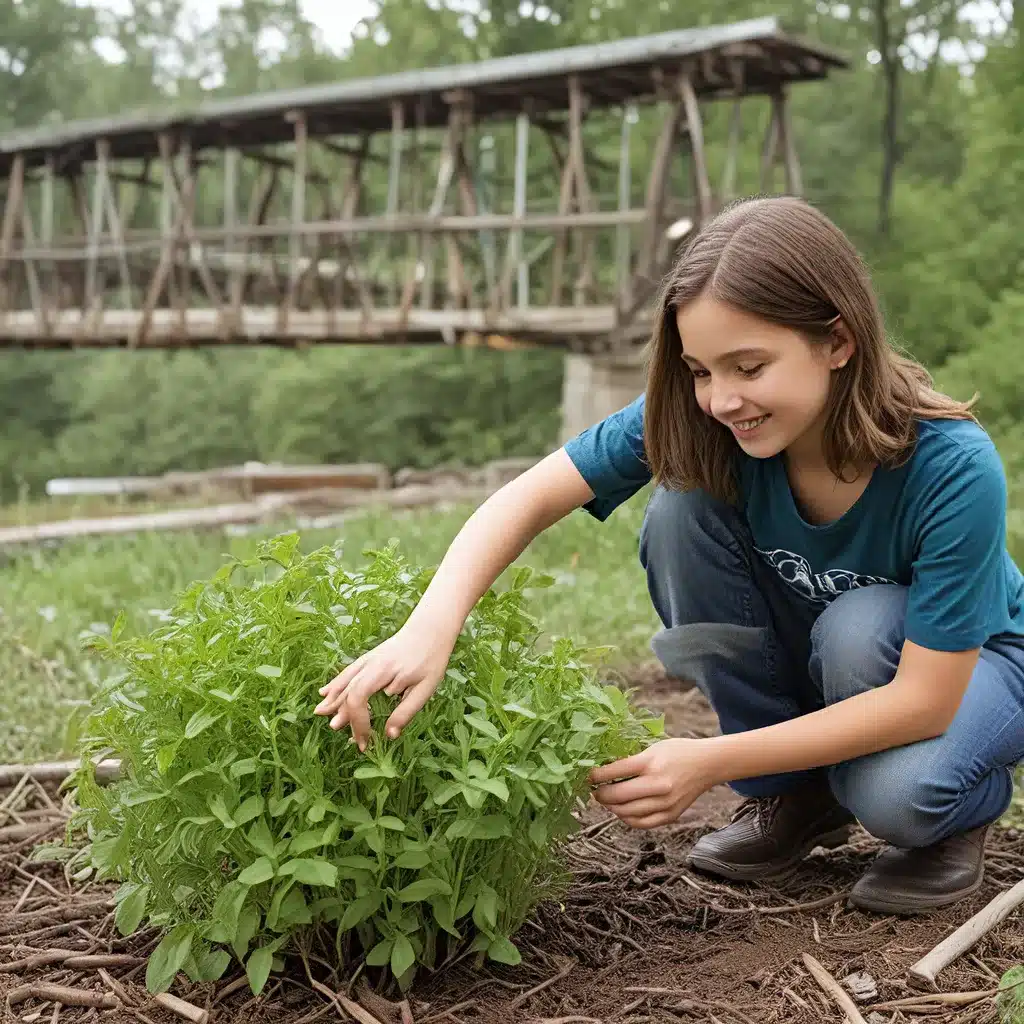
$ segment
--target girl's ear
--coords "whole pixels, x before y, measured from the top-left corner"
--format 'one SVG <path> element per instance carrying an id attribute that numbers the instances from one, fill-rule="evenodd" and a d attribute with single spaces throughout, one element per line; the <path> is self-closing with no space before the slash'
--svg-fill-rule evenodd
<path id="1" fill-rule="evenodd" d="M 830 354 L 829 359 L 831 369 L 837 369 L 844 367 L 853 355 L 856 348 L 856 343 L 852 333 L 840 316 L 833 321 L 830 345 Z"/>

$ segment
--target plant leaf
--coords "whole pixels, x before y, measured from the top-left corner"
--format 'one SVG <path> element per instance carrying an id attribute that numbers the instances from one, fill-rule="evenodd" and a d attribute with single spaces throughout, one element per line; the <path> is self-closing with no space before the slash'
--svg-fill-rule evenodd
<path id="1" fill-rule="evenodd" d="M 489 958 L 498 962 L 515 966 L 521 962 L 521 955 L 517 947 L 506 937 L 500 936 L 492 940 L 486 952 Z"/>
<path id="2" fill-rule="evenodd" d="M 399 933 L 395 937 L 390 959 L 391 971 L 396 978 L 400 978 L 415 962 L 415 953 L 411 943 L 406 935 Z"/>
<path id="3" fill-rule="evenodd" d="M 174 977 L 183 966 L 190 952 L 194 934 L 194 925 L 184 924 L 176 927 L 166 934 L 151 955 L 147 966 L 146 981 L 148 990 L 154 994 L 158 994 L 167 990 L 173 981 Z"/>
<path id="4" fill-rule="evenodd" d="M 394 942 L 393 938 L 385 938 L 378 942 L 370 951 L 366 957 L 366 963 L 371 966 L 383 966 L 389 963 Z"/>
<path id="5" fill-rule="evenodd" d="M 145 914 L 146 906 L 150 891 L 149 886 L 140 886 L 126 898 L 118 904 L 115 914 L 115 925 L 122 936 L 128 936 L 137 930 Z"/>
<path id="6" fill-rule="evenodd" d="M 244 959 L 249 945 L 259 926 L 260 920 L 260 911 L 254 904 L 248 904 L 242 908 L 239 914 L 238 923 L 232 943 L 232 948 L 239 960 Z"/>
<path id="7" fill-rule="evenodd" d="M 432 897 L 440 895 L 451 895 L 452 891 L 450 885 L 444 880 L 437 878 L 425 878 L 413 882 L 401 889 L 397 895 L 399 900 L 403 902 L 414 902 L 428 900 Z"/>
<path id="8" fill-rule="evenodd" d="M 346 931 L 354 927 L 370 917 L 380 908 L 384 899 L 384 893 L 376 889 L 375 891 L 359 897 L 352 901 L 345 910 L 339 926 L 340 930 Z"/>
<path id="9" fill-rule="evenodd" d="M 338 870 L 333 864 L 321 859 L 293 859 L 281 865 L 277 872 L 278 876 L 292 875 L 299 882 L 304 884 L 333 887 L 337 884 Z"/>
<path id="10" fill-rule="evenodd" d="M 255 671 L 262 676 L 271 679 L 278 679 L 282 674 L 282 670 L 280 666 L 264 665 L 257 667 Z"/>
<path id="11" fill-rule="evenodd" d="M 200 709 L 192 715 L 184 730 L 184 735 L 185 739 L 193 739 L 195 738 L 223 717 L 223 712 L 214 712 L 208 709 Z"/>
<path id="12" fill-rule="evenodd" d="M 238 877 L 238 881 L 247 886 L 252 886 L 260 884 L 274 877 L 274 867 L 270 859 L 264 856 L 260 858 L 243 870 Z"/>
<path id="13" fill-rule="evenodd" d="M 266 984 L 273 964 L 274 952 L 271 947 L 264 946 L 256 950 L 249 956 L 246 966 L 246 972 L 252 993 L 257 996 Z"/>
<path id="14" fill-rule="evenodd" d="M 474 714 L 466 714 L 464 719 L 473 729 L 493 739 L 500 740 L 500 735 L 496 727 L 490 722 Z"/>

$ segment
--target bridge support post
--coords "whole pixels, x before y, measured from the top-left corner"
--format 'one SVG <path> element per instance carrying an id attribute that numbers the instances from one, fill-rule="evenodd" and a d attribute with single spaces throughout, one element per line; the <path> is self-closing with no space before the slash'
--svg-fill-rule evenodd
<path id="1" fill-rule="evenodd" d="M 645 388 L 645 377 L 641 351 L 609 354 L 587 355 L 571 353 L 565 357 L 563 384 L 561 433 L 559 443 L 563 443 L 634 400 Z"/>

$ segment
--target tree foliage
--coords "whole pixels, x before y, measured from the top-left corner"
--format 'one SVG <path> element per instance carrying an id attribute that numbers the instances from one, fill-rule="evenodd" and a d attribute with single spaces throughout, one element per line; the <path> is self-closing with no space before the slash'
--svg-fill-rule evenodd
<path id="1" fill-rule="evenodd" d="M 865 0 L 861 3 L 666 0 L 642 5 L 622 0 L 379 0 L 346 45 L 320 37 L 296 0 L 242 0 L 196 22 L 197 5 L 180 0 L 134 0 L 109 9 L 63 0 L 0 0 L 0 124 L 33 126 L 52 120 L 358 76 L 453 63 L 776 13 L 794 30 L 837 48 L 852 60 L 852 69 L 793 89 L 793 117 L 806 194 L 847 231 L 869 258 L 896 339 L 958 391 L 981 389 L 983 410 L 995 418 L 1018 415 L 1010 396 L 1021 376 L 1020 361 L 1011 357 L 1024 255 L 1024 51 L 1007 2 L 986 24 L 962 0 Z M 251 459 L 366 459 L 420 465 L 542 451 L 557 441 L 562 360 L 552 352 L 504 353 L 347 347 L 298 352 L 5 356 L 0 395 L 5 425 L 0 485 L 8 496 L 19 482 L 37 488 L 49 475 L 160 471 Z M 721 177 L 728 111 L 722 104 L 708 108 L 707 141 L 713 181 Z M 759 138 L 752 122 L 739 171 L 742 191 L 756 191 Z M 615 171 L 619 134 L 588 125 L 588 145 Z M 641 118 L 633 137 L 638 168 L 650 154 L 656 125 Z M 537 146 L 530 168 L 550 183 L 552 209 L 559 185 Z M 366 213 L 384 203 L 384 179 L 370 179 Z M 219 203 L 215 185 L 204 187 L 199 202 Z"/>

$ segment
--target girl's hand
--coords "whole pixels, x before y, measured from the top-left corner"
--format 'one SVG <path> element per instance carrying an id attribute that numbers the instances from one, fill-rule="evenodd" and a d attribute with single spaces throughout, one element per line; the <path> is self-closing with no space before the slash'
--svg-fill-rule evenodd
<path id="1" fill-rule="evenodd" d="M 404 694 L 403 699 L 387 720 L 386 730 L 388 737 L 395 738 L 434 693 L 445 674 L 452 649 L 431 636 L 409 629 L 407 625 L 375 648 L 365 653 L 318 691 L 324 699 L 315 709 L 316 714 L 333 716 L 329 726 L 337 731 L 348 724 L 360 750 L 364 752 L 370 736 L 369 697 L 380 689 L 389 695 Z"/>
<path id="2" fill-rule="evenodd" d="M 592 769 L 588 778 L 596 787 L 595 798 L 631 827 L 645 829 L 666 825 L 674 821 L 703 793 L 719 781 L 711 765 L 710 749 L 702 739 L 673 738 L 656 742 L 641 753 Z"/>

